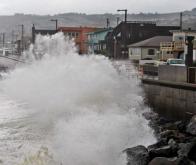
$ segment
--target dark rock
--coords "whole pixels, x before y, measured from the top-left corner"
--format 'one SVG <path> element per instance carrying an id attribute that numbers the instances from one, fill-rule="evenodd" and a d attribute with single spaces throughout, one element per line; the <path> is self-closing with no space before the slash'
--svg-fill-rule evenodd
<path id="1" fill-rule="evenodd" d="M 189 153 L 188 154 L 189 159 L 195 162 L 196 162 L 196 140 L 195 138 L 192 142 L 192 148 L 191 148 Z"/>
<path id="2" fill-rule="evenodd" d="M 159 119 L 159 117 L 157 113 L 150 111 L 152 112 L 147 112 L 143 113 L 143 115 L 145 118 L 145 119 L 153 121 L 155 121 Z"/>
<path id="3" fill-rule="evenodd" d="M 188 155 L 188 156 L 190 159 L 191 160 L 195 162 L 196 162 L 196 146 L 194 146 L 190 151 Z"/>
<path id="4" fill-rule="evenodd" d="M 164 125 L 171 122 L 172 121 L 163 117 L 160 117 L 158 121 L 157 122 L 158 125 Z"/>
<path id="5" fill-rule="evenodd" d="M 195 165 L 195 163 L 187 158 L 188 157 L 179 158 L 175 157 L 173 158 L 157 157 L 153 159 L 148 165 Z"/>
<path id="6" fill-rule="evenodd" d="M 188 121 L 178 121 L 176 122 L 175 123 L 175 124 L 180 132 L 185 133 L 186 132 L 186 128 L 188 124 Z"/>
<path id="7" fill-rule="evenodd" d="M 194 135 L 195 137 L 196 133 L 196 115 L 192 117 L 192 118 L 187 126 L 186 132 L 192 134 L 190 135 Z"/>
<path id="8" fill-rule="evenodd" d="M 175 151 L 172 147 L 168 145 L 166 146 L 165 146 L 158 148 L 150 150 L 149 151 L 150 158 L 161 157 L 172 157 L 177 156 L 177 148 Z"/>
<path id="9" fill-rule="evenodd" d="M 196 138 L 193 138 L 192 141 L 191 141 L 188 143 L 180 143 L 179 146 L 178 155 L 180 158 L 184 158 L 184 157 L 188 158 L 193 161 L 196 162 Z"/>
<path id="10" fill-rule="evenodd" d="M 179 145 L 178 156 L 181 157 L 187 157 L 192 147 L 192 144 L 190 143 L 180 143 Z"/>
<path id="11" fill-rule="evenodd" d="M 162 129 L 169 130 L 178 130 L 178 128 L 176 124 L 174 123 L 167 123 L 162 126 L 164 128 Z"/>
<path id="12" fill-rule="evenodd" d="M 175 143 L 177 142 L 173 139 L 171 139 L 168 141 L 168 145 L 172 148 L 172 153 L 176 155 L 177 155 L 178 147 L 178 143 Z"/>
<path id="13" fill-rule="evenodd" d="M 196 165 L 195 162 L 194 162 L 190 160 L 186 157 L 181 157 L 183 158 L 179 158 L 178 163 L 178 165 Z"/>
<path id="14" fill-rule="evenodd" d="M 161 139 L 161 140 L 154 144 L 147 147 L 148 150 L 150 150 L 162 147 L 168 144 L 166 139 Z"/>
<path id="15" fill-rule="evenodd" d="M 167 158 L 161 157 L 157 157 L 153 159 L 148 165 L 178 165 L 178 161 L 179 162 L 177 158 L 176 157 L 174 158 Z"/>
<path id="16" fill-rule="evenodd" d="M 177 136 L 177 131 L 175 130 L 167 130 L 165 131 L 160 133 L 160 137 L 163 138 L 173 138 L 173 137 Z"/>
<path id="17" fill-rule="evenodd" d="M 127 156 L 127 165 L 147 165 L 149 161 L 149 154 L 147 149 L 145 148 L 147 147 L 141 146 L 135 146 L 137 147 L 129 148 L 127 149 L 122 152 L 126 152 Z"/>
<path id="18" fill-rule="evenodd" d="M 174 137 L 173 138 L 177 141 L 175 142 L 181 143 L 186 142 L 188 138 L 185 134 L 178 132 L 177 131 Z"/>
<path id="19" fill-rule="evenodd" d="M 170 146 L 173 148 L 177 148 L 177 144 L 175 140 L 173 139 L 169 139 L 168 144 Z"/>
<path id="20" fill-rule="evenodd" d="M 165 131 L 160 133 L 160 138 L 167 138 L 169 141 L 169 139 L 173 139 L 177 141 L 175 142 L 181 142 L 181 143 L 187 140 L 187 136 L 185 134 L 181 133 L 177 130 L 167 130 Z"/>

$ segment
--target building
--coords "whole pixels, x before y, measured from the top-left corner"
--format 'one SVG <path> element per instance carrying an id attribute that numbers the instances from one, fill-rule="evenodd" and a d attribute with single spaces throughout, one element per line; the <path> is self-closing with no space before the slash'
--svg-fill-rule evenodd
<path id="1" fill-rule="evenodd" d="M 46 35 L 52 35 L 58 32 L 57 31 L 57 30 L 42 29 L 36 29 L 34 25 L 33 24 L 32 31 L 32 43 L 36 42 L 35 41 L 35 38 L 37 34 Z"/>
<path id="2" fill-rule="evenodd" d="M 88 52 L 88 44 L 87 46 L 88 40 L 87 33 L 93 32 L 97 30 L 99 28 L 93 27 L 60 27 L 59 26 L 58 31 L 62 31 L 65 35 L 65 36 L 69 36 L 69 37 L 74 39 L 75 42 L 77 47 L 78 47 L 78 50 L 79 54 L 87 54 Z"/>
<path id="3" fill-rule="evenodd" d="M 93 32 L 87 33 L 88 39 L 88 53 L 91 54 L 106 54 L 106 45 L 105 38 L 109 31 L 110 33 L 112 30 L 112 28 L 106 28 L 108 29 L 103 29 Z"/>
<path id="4" fill-rule="evenodd" d="M 111 57 L 112 58 L 128 58 L 129 54 L 128 53 L 128 45 L 156 36 L 167 36 L 171 35 L 170 30 L 177 30 L 181 27 L 175 26 L 157 26 L 155 22 L 142 22 L 138 21 L 134 22 L 132 21 L 128 21 L 126 22 L 121 22 L 117 27 L 113 29 L 113 31 L 106 36 L 106 42 L 107 56 Z"/>
<path id="5" fill-rule="evenodd" d="M 172 36 L 156 36 L 134 44 L 128 45 L 129 51 L 129 59 L 139 61 L 137 60 L 150 59 L 154 60 L 161 59 L 165 58 L 165 59 L 173 57 L 173 55 L 171 51 L 168 51 L 164 53 L 166 54 L 161 54 L 160 51 L 160 43 L 165 42 L 172 42 Z"/>
<path id="6" fill-rule="evenodd" d="M 173 38 L 171 42 L 162 42 L 161 45 L 161 51 L 163 52 L 168 51 L 172 51 L 174 55 L 175 58 L 180 58 L 185 59 L 187 52 L 188 54 L 187 49 L 187 45 L 186 41 L 187 37 L 194 37 L 196 41 L 196 30 L 174 30 L 173 32 L 172 30 L 173 36 Z M 196 60 L 196 53 L 194 49 L 194 57 Z M 194 47 L 195 49 L 195 46 Z"/>

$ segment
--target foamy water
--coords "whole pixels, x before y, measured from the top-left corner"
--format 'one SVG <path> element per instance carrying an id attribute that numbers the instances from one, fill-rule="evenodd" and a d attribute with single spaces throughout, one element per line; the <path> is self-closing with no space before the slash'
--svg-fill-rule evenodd
<path id="1" fill-rule="evenodd" d="M 79 56 L 76 52 L 73 42 L 65 38 L 61 32 L 51 37 L 45 36 L 38 36 L 35 45 L 31 47 L 29 51 L 24 54 L 24 58 L 27 59 L 27 64 L 18 67 L 4 77 L 0 84 L 0 164 L 13 165 L 13 164 L 22 165 L 40 165 L 119 165 L 126 165 L 126 159 L 122 152 L 125 148 L 134 146 L 139 144 L 148 145 L 155 141 L 152 131 L 148 126 L 147 122 L 142 116 L 142 112 L 149 110 L 143 103 L 142 91 L 139 86 L 138 82 L 134 76 L 127 78 L 124 67 L 120 67 L 121 74 L 119 74 L 110 60 L 102 56 L 89 55 Z"/>

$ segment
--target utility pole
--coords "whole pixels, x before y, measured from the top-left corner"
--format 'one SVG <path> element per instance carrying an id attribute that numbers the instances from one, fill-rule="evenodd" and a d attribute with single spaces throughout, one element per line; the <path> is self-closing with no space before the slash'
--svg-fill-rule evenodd
<path id="1" fill-rule="evenodd" d="M 4 47 L 5 45 L 5 33 L 0 33 L 0 41 L 2 45 L 0 46 Z"/>
<path id="2" fill-rule="evenodd" d="M 11 44 L 12 52 L 12 56 L 14 53 L 14 30 L 12 30 L 12 39 Z"/>
<path id="3" fill-rule="evenodd" d="M 117 12 L 121 12 L 121 11 L 125 12 L 125 24 L 127 21 L 127 9 L 118 9 Z"/>
<path id="4" fill-rule="evenodd" d="M 182 25 L 182 21 L 183 17 L 182 19 L 183 15 L 183 14 L 184 13 L 180 12 L 180 28 L 181 32 L 183 29 Z"/>
<path id="5" fill-rule="evenodd" d="M 5 33 L 2 33 L 3 37 L 3 49 L 5 46 Z"/>
<path id="6" fill-rule="evenodd" d="M 52 19 L 49 21 L 54 21 L 56 25 L 56 32 L 58 29 L 58 19 Z"/>
<path id="7" fill-rule="evenodd" d="M 18 25 L 21 26 L 21 37 L 20 50 L 19 48 L 20 52 L 21 55 L 24 50 L 24 24 L 20 24 L 22 25 Z"/>
<path id="8" fill-rule="evenodd" d="M 107 30 L 110 26 L 110 21 L 108 17 L 107 20 Z"/>
<path id="9" fill-rule="evenodd" d="M 21 34 L 21 54 L 24 50 L 24 25 L 22 23 L 21 28 L 22 28 L 21 31 L 22 29 Z"/>

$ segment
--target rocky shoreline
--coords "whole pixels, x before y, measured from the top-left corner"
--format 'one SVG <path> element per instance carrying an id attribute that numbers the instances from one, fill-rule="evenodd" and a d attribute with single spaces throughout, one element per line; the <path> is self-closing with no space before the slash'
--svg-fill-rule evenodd
<path id="1" fill-rule="evenodd" d="M 128 148 L 123 151 L 127 154 L 127 165 L 196 165 L 196 116 L 193 116 L 191 119 L 183 121 L 182 120 L 178 121 L 172 121 L 165 118 L 161 117 L 157 114 L 153 112 L 147 112 L 149 113 L 144 113 L 144 117 L 148 120 L 150 125 L 155 131 L 155 135 L 157 138 L 157 143 L 147 147 L 143 146 L 139 146 Z"/>

